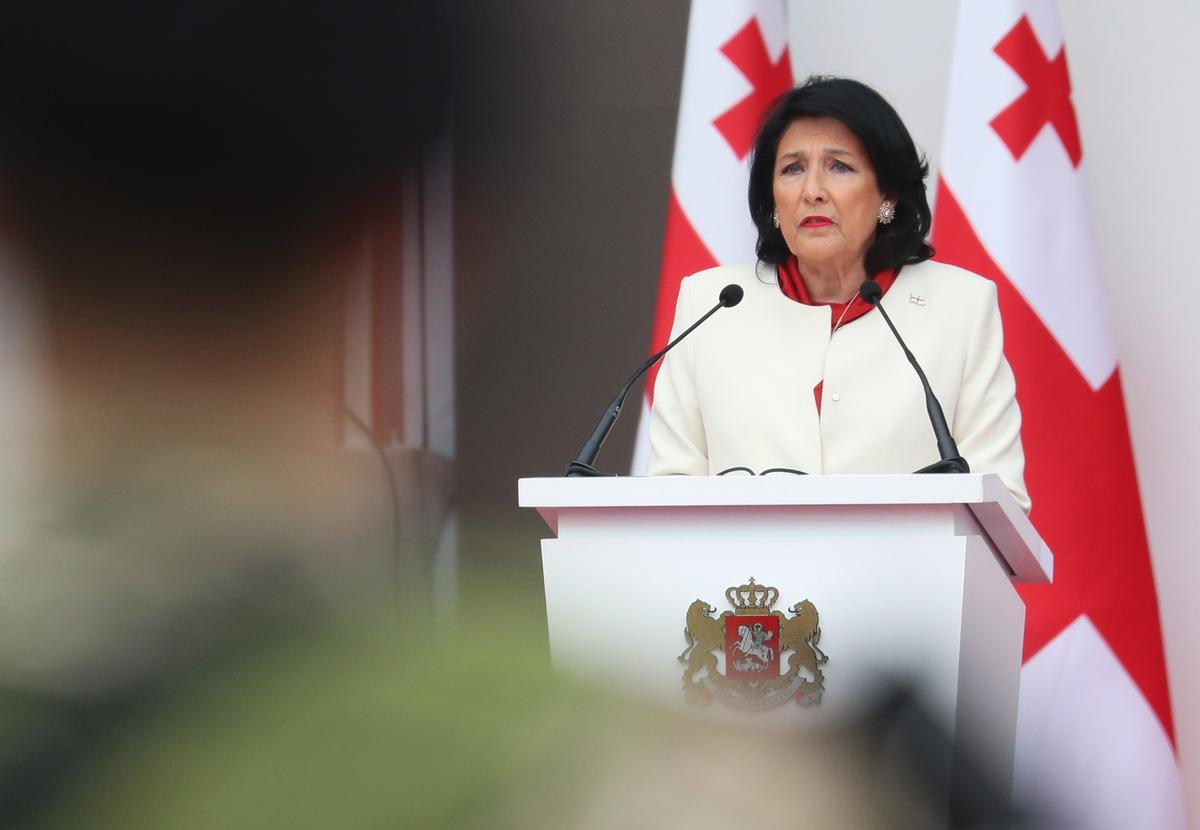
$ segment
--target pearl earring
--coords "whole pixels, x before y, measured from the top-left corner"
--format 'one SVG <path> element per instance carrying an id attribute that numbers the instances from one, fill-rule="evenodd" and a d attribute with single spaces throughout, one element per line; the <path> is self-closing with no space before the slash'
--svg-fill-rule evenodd
<path id="1" fill-rule="evenodd" d="M 780 226 L 778 212 L 776 209 L 772 214 L 772 222 L 775 228 L 779 228 Z"/>
<path id="2" fill-rule="evenodd" d="M 886 225 L 891 223 L 894 219 L 896 214 L 894 202 L 891 200 L 884 200 L 879 207 L 877 214 L 877 220 L 879 224 Z"/>

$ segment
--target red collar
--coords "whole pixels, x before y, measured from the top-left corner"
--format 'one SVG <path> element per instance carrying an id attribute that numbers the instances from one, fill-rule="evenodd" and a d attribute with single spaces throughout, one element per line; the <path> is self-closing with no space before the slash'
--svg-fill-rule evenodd
<path id="1" fill-rule="evenodd" d="M 847 303 L 822 303 L 813 301 L 800 273 L 796 258 L 793 256 L 777 267 L 779 284 L 783 294 L 793 301 L 812 306 L 829 306 L 831 310 L 831 329 L 845 325 L 868 313 L 873 308 L 857 294 L 852 298 L 847 309 Z M 899 269 L 892 269 L 878 273 L 873 277 L 885 294 L 896 280 Z"/>

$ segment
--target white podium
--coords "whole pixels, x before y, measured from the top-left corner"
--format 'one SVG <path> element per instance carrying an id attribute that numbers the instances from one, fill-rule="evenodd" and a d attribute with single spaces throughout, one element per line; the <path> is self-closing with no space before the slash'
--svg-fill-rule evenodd
<path id="1" fill-rule="evenodd" d="M 902 681 L 914 688 L 951 736 L 955 747 L 987 759 L 994 776 L 1010 779 L 1025 614 L 1013 582 L 1049 582 L 1053 556 L 996 475 L 778 476 L 526 479 L 519 482 L 519 505 L 538 509 L 556 537 L 541 542 L 551 655 L 555 666 L 660 701 L 685 706 L 685 684 L 692 702 L 715 717 L 747 718 L 777 726 L 827 725 L 859 714 L 884 685 Z M 761 663 L 769 655 L 775 659 L 772 683 L 793 666 L 795 694 L 747 714 L 730 707 L 715 683 L 735 674 L 728 653 Z M 740 609 L 767 624 L 772 613 L 780 627 L 766 632 L 739 624 L 734 590 L 752 579 L 778 592 L 769 609 Z M 697 634 L 726 612 L 731 641 L 714 650 L 706 669 L 694 661 L 685 630 Z M 820 633 L 809 649 L 778 647 L 815 610 Z M 797 665 L 789 658 L 804 651 L 810 665 Z M 812 657 L 819 659 L 819 679 L 811 670 Z M 713 666 L 722 677 L 703 680 Z M 696 694 L 703 685 L 716 695 Z"/>

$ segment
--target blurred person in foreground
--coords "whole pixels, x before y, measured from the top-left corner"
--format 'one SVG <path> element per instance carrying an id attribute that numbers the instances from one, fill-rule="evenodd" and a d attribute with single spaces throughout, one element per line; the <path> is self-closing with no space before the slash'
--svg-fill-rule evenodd
<path id="1" fill-rule="evenodd" d="M 933 251 L 926 239 L 932 223 L 925 182 L 928 169 L 898 114 L 874 89 L 852 79 L 815 77 L 780 97 L 766 114 L 755 141 L 749 177 L 749 213 L 758 233 L 755 262 L 710 269 L 687 278 L 681 284 L 672 338 L 707 311 L 725 284 L 736 283 L 746 291 L 741 305 L 701 328 L 666 358 L 656 384 L 650 429 L 650 474 L 712 475 L 731 468 L 789 468 L 810 473 L 911 473 L 939 460 L 922 387 L 884 320 L 859 291 L 873 281 L 891 318 L 929 377 L 960 451 L 974 472 L 996 472 L 1026 512 L 1031 507 L 1023 477 L 1024 462 L 1014 378 L 1004 355 L 996 288 L 990 281 L 964 270 L 932 261 Z"/>
<path id="2" fill-rule="evenodd" d="M 0 826 L 13 827 L 164 828 L 359 827 L 658 827 L 765 822 L 778 815 L 832 827 L 921 826 L 944 809 L 940 786 L 904 778 L 905 763 L 880 764 L 883 732 L 872 727 L 808 739 L 710 724 L 618 700 L 549 675 L 544 643 L 504 599 L 469 603 L 459 624 L 437 632 L 426 612 L 396 614 L 369 553 L 378 543 L 371 489 L 347 474 L 329 432 L 336 406 L 320 381 L 325 330 L 364 224 L 392 195 L 398 171 L 443 122 L 450 38 L 444 17 L 429 3 L 206 3 L 11 3 L 0 40 L 0 206 L 5 246 L 27 273 L 38 296 L 53 416 L 41 436 L 44 463 L 26 498 L 24 520 L 0 541 Z"/>
<path id="3" fill-rule="evenodd" d="M 255 652 L 282 632 L 309 628 L 391 600 L 391 515 L 385 478 L 338 447 L 333 426 L 343 413 L 331 386 L 345 290 L 372 220 L 392 209 L 402 172 L 443 129 L 450 106 L 451 30 L 439 5 L 417 2 L 228 3 L 221 0 L 58 2 L 6 3 L 0 37 L 0 236 L 6 257 L 28 281 L 37 317 L 46 411 L 34 436 L 39 461 L 0 543 L 0 825 L 11 826 L 59 803 L 140 712 L 240 650 Z"/>

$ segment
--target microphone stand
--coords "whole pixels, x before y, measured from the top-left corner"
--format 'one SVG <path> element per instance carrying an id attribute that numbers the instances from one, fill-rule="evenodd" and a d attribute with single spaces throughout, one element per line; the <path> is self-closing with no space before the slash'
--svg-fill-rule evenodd
<path id="1" fill-rule="evenodd" d="M 743 296 L 743 290 L 738 285 L 728 285 L 721 293 L 719 303 L 657 353 L 653 355 L 631 376 L 606 408 L 590 435 L 583 443 L 573 459 L 565 467 L 565 477 L 608 477 L 616 475 L 599 471 L 592 465 L 603 443 L 615 424 L 630 390 L 636 381 L 657 361 L 679 342 L 723 307 L 731 307 L 738 304 Z"/>
<path id="2" fill-rule="evenodd" d="M 867 279 L 860 288 L 860 295 L 880 312 L 887 325 L 900 345 L 908 361 L 916 372 L 923 386 L 928 414 L 934 431 L 940 456 L 940 460 L 914 472 L 918 474 L 933 473 L 970 473 L 969 463 L 960 455 L 955 441 L 949 429 L 943 410 L 932 389 L 923 371 L 903 340 L 881 304 L 882 290 L 873 279 Z"/>

